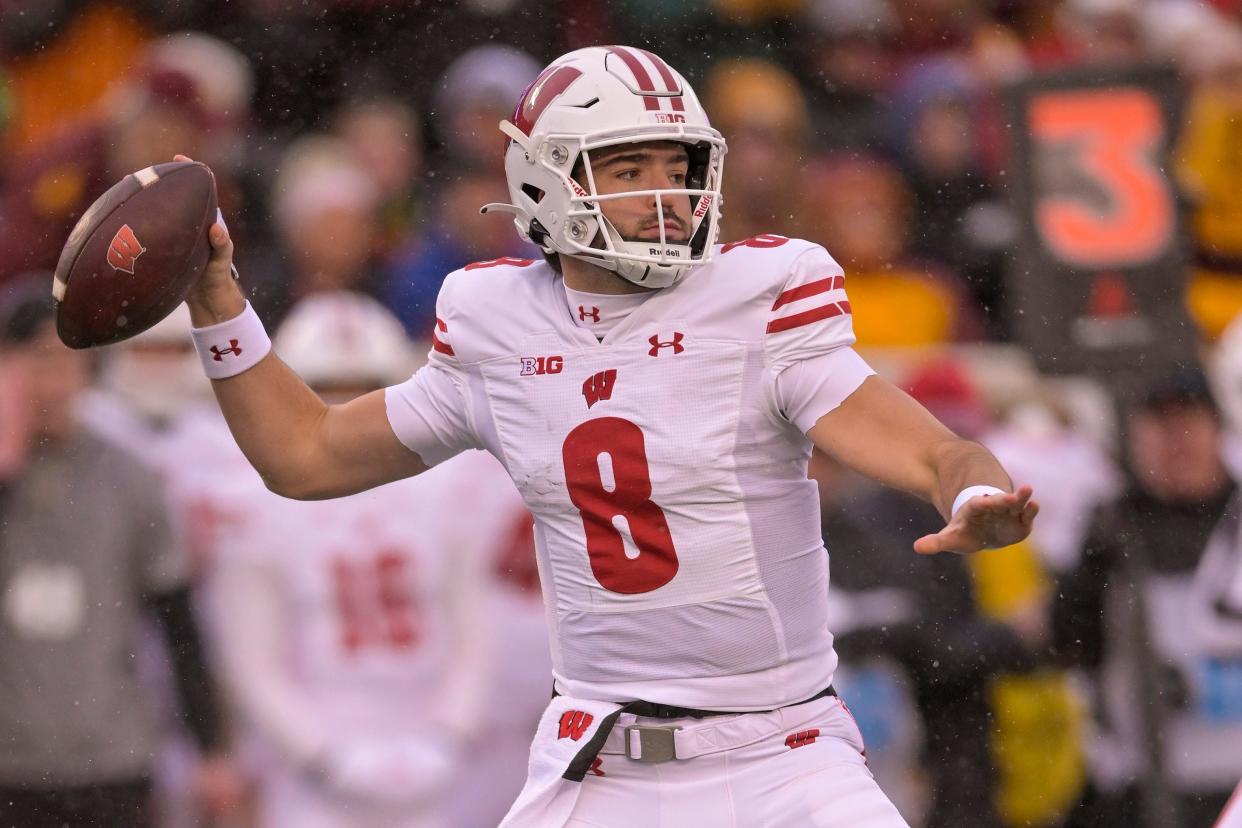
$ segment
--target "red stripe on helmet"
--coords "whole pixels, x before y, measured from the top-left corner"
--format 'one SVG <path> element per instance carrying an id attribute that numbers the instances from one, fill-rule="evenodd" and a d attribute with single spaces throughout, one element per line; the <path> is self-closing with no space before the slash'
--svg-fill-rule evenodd
<path id="1" fill-rule="evenodd" d="M 581 70 L 571 66 L 550 66 L 525 90 L 518 103 L 513 116 L 513 123 L 526 135 L 531 135 L 538 119 L 545 109 L 568 88 L 568 86 L 582 74 Z"/>
<path id="2" fill-rule="evenodd" d="M 669 92 L 678 93 L 670 100 L 674 111 L 684 111 L 684 104 L 680 87 L 676 80 L 670 67 L 660 57 L 649 51 L 639 48 L 635 50 L 647 57 L 656 68 Z"/>
<path id="3" fill-rule="evenodd" d="M 610 46 L 607 51 L 618 56 L 626 65 L 633 75 L 640 92 L 655 93 L 657 91 L 649 74 L 637 56 L 624 47 Z M 659 99 L 644 94 L 643 98 L 646 110 L 660 109 Z"/>

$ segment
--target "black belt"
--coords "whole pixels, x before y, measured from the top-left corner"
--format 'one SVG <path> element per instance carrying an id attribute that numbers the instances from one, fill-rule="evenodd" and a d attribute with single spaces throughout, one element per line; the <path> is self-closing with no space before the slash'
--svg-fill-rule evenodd
<path id="1" fill-rule="evenodd" d="M 602 721 L 590 740 L 573 759 L 562 776 L 569 781 L 581 782 L 597 757 L 619 716 L 624 712 L 638 716 L 666 719 L 689 718 L 699 719 L 716 716 L 750 713 L 768 713 L 781 708 L 753 711 L 729 711 L 686 708 L 639 700 L 623 703 L 621 708 L 608 716 Z M 830 685 L 810 698 L 783 707 L 794 706 L 811 702 L 821 698 L 838 696 L 835 689 Z M 552 698 L 560 695 L 554 688 Z"/>
<path id="2" fill-rule="evenodd" d="M 709 710 L 681 707 L 640 700 L 636 700 L 624 704 L 623 711 L 639 716 L 664 719 L 693 718 L 697 719 L 725 715 L 735 715 L 743 713 L 768 713 L 780 708 L 752 711 L 739 711 Z M 831 685 L 807 699 L 785 706 L 793 706 L 810 702 L 821 698 L 838 696 L 835 690 Z M 552 695 L 553 699 L 560 695 L 554 688 Z"/>

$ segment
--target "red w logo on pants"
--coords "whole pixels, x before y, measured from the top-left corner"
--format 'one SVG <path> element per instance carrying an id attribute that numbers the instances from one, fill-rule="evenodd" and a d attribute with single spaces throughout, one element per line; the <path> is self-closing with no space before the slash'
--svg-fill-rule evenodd
<path id="1" fill-rule="evenodd" d="M 587 729 L 593 721 L 593 716 L 586 712 L 575 710 L 565 711 L 560 718 L 558 739 L 570 738 L 575 741 L 580 740 Z"/>
<path id="2" fill-rule="evenodd" d="M 810 729 L 791 734 L 786 738 L 785 743 L 788 748 L 793 749 L 814 743 L 820 734 L 819 729 Z"/>

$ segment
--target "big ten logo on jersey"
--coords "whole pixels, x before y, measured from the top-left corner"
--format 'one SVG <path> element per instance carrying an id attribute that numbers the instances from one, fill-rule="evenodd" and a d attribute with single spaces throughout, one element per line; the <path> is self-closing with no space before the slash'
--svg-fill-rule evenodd
<path id="1" fill-rule="evenodd" d="M 411 558 L 402 549 L 384 548 L 372 554 L 361 556 L 338 554 L 330 562 L 336 611 L 339 622 L 339 644 L 348 655 L 367 650 L 407 651 L 414 648 L 421 638 L 421 624 L 415 595 Z"/>
<path id="2" fill-rule="evenodd" d="M 564 358 L 558 354 L 551 356 L 527 357 L 520 357 L 521 370 L 519 376 L 531 376 L 562 373 L 564 366 Z"/>

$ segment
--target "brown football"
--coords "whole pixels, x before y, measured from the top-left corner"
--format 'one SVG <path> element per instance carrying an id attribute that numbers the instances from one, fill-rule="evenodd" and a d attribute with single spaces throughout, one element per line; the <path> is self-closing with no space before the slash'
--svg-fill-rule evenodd
<path id="1" fill-rule="evenodd" d="M 65 244 L 56 269 L 53 286 L 58 335 L 71 348 L 86 348 L 118 342 L 148 330 L 172 312 L 184 299 L 205 268 L 211 250 L 207 232 L 218 216 L 214 174 L 203 163 L 183 161 L 155 165 L 126 176 L 94 202 L 78 221 Z"/>

